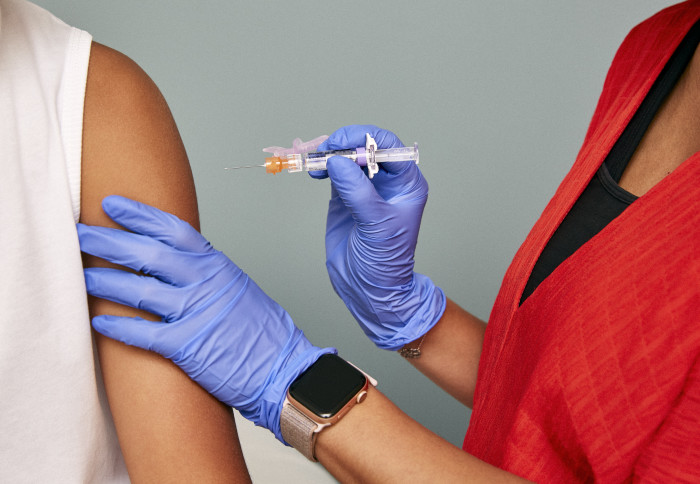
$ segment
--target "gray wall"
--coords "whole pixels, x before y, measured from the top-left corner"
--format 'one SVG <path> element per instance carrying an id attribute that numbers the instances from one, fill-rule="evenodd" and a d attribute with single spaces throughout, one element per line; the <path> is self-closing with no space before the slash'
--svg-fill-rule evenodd
<path id="1" fill-rule="evenodd" d="M 421 167 L 431 186 L 417 253 L 417 271 L 430 275 L 453 300 L 486 319 L 509 261 L 576 156 L 616 48 L 632 26 L 672 2 L 660 0 L 525 1 L 322 1 L 42 0 L 37 2 L 69 23 L 91 32 L 96 40 L 124 52 L 138 62 L 160 86 L 176 118 L 194 170 L 204 234 L 233 259 L 290 312 L 296 322 L 317 345 L 331 345 L 379 379 L 381 389 L 413 417 L 459 446 L 468 423 L 468 412 L 394 354 L 378 350 L 368 342 L 330 286 L 324 267 L 324 226 L 329 184 L 300 174 L 267 175 L 258 169 L 224 171 L 225 166 L 263 162 L 261 147 L 290 144 L 295 136 L 306 140 L 350 123 L 373 123 L 395 131 L 405 143 L 420 142 Z"/>

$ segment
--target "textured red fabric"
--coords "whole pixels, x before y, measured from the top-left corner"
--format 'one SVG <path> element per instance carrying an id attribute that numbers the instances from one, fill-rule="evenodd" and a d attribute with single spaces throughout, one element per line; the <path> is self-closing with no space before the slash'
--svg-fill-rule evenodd
<path id="1" fill-rule="evenodd" d="M 700 152 L 693 155 L 561 264 L 519 308 L 519 299 L 535 261 L 557 227 L 603 161 L 680 41 L 700 16 L 700 1 L 691 1 L 668 8 L 633 29 L 616 54 L 583 145 L 576 162 L 514 258 L 506 274 L 488 324 L 478 376 L 473 413 L 463 449 L 488 462 L 538 482 L 616 482 L 639 481 L 662 482 L 700 482 Z"/>

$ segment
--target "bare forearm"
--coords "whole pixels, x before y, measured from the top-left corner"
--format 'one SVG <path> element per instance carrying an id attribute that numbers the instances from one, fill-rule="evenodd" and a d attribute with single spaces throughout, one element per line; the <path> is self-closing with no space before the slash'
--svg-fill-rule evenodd
<path id="1" fill-rule="evenodd" d="M 356 406 L 337 424 L 321 432 L 316 445 L 316 454 L 322 464 L 341 482 L 467 482 L 522 482 L 520 478 L 483 462 L 446 441 L 414 421 L 377 390 L 372 389 L 364 402 Z"/>
<path id="2" fill-rule="evenodd" d="M 472 406 L 474 391 L 486 324 L 460 307 L 455 303 L 448 299 L 445 312 L 439 322 L 426 334 L 421 343 L 421 357 L 408 360 L 411 364 L 459 401 L 470 407 Z M 419 340 L 406 346 L 417 346 Z"/>

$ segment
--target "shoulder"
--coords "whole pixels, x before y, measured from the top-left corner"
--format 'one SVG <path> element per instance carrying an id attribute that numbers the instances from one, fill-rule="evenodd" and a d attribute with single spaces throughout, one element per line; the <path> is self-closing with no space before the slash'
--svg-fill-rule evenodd
<path id="1" fill-rule="evenodd" d="M 626 115 L 628 109 L 637 106 L 633 101 L 639 102 L 685 35 L 700 17 L 700 0 L 693 0 L 669 7 L 644 20 L 629 31 L 616 52 L 606 76 L 602 92 L 586 136 L 587 141 L 599 127 L 608 125 L 604 122 L 621 114 Z"/>
<path id="2" fill-rule="evenodd" d="M 88 74 L 88 87 L 90 91 L 87 95 L 97 95 L 90 101 L 94 102 L 100 102 L 100 107 L 104 109 L 109 108 L 111 113 L 117 108 L 128 108 L 133 107 L 129 102 L 149 102 L 161 97 L 156 85 L 139 65 L 123 53 L 96 42 L 92 42 Z M 115 105 L 110 101 L 116 100 L 120 102 Z"/>
<path id="3" fill-rule="evenodd" d="M 118 194 L 139 200 L 171 212 L 197 226 L 196 201 L 191 173 L 186 153 L 170 110 L 160 90 L 143 69 L 127 56 L 106 46 L 93 42 L 90 56 L 85 97 L 83 136 L 81 214 L 88 216 L 94 209 L 101 213 L 100 202 L 105 195 Z"/>
<path id="4" fill-rule="evenodd" d="M 673 45 L 689 31 L 692 26 L 700 17 L 700 0 L 690 0 L 666 8 L 639 23 L 629 33 L 623 41 L 621 48 L 635 49 L 645 46 L 649 48 L 658 48 L 657 44 L 664 46 Z"/>
<path id="5" fill-rule="evenodd" d="M 106 46 L 93 42 L 90 56 L 87 81 L 85 105 L 85 128 L 92 134 L 100 134 L 106 138 L 117 138 L 121 136 L 138 134 L 143 128 L 150 127 L 143 135 L 153 134 L 152 130 L 166 124 L 172 124 L 172 117 L 163 96 L 153 81 L 135 62 L 125 55 Z"/>

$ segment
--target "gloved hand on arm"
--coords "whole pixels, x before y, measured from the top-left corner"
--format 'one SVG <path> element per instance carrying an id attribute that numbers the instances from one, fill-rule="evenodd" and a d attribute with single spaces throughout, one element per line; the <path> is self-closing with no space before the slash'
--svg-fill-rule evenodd
<path id="1" fill-rule="evenodd" d="M 422 214 L 428 197 L 428 185 L 415 162 L 382 163 L 378 173 L 370 180 L 360 167 L 347 158 L 336 156 L 327 162 L 327 173 L 331 180 L 332 188 L 327 219 L 326 240 L 326 264 L 333 287 L 345 303 L 368 337 L 381 349 L 395 350 L 421 337 L 435 325 L 445 311 L 446 299 L 444 293 L 428 277 L 414 272 L 414 256 Z M 367 132 L 376 140 L 379 149 L 404 146 L 392 132 L 369 125 L 355 125 L 339 129 L 318 147 L 318 151 L 348 149 L 364 146 Z M 314 172 L 312 176 L 322 178 L 324 172 Z"/>
<path id="2" fill-rule="evenodd" d="M 280 433 L 280 413 L 289 384 L 324 353 L 335 353 L 335 349 L 314 347 L 294 324 L 288 313 L 260 289 L 252 279 L 187 223 L 172 215 L 123 197 L 111 196 L 103 200 L 103 209 L 117 223 L 132 232 L 78 224 L 81 251 L 147 274 L 143 276 L 115 269 L 89 268 L 84 271 L 88 294 L 148 311 L 162 317 L 162 321 L 154 322 L 142 319 L 102 315 L 94 318 L 92 324 L 98 332 L 127 344 L 156 352 L 173 361 L 204 388 L 223 402 L 239 410 L 244 417 L 272 431 L 280 441 L 285 442 Z"/>

